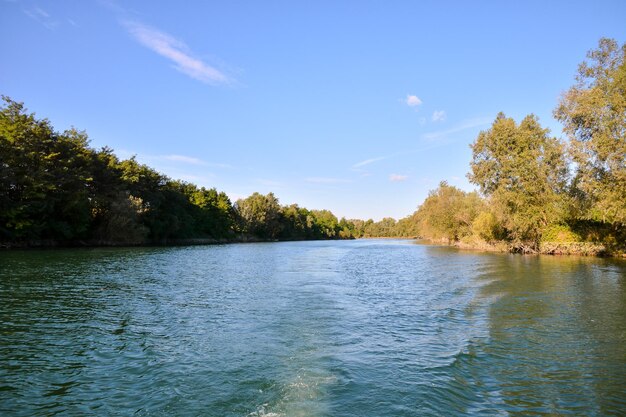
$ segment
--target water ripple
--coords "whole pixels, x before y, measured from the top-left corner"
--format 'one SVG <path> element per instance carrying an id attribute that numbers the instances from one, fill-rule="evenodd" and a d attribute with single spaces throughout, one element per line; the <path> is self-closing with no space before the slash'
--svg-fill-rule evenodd
<path id="1" fill-rule="evenodd" d="M 626 263 L 599 259 L 531 257 L 460 252 L 449 248 L 416 245 L 409 241 L 367 240 L 348 242 L 302 242 L 194 247 L 1 252 L 0 257 L 0 414 L 12 416 L 49 415 L 127 415 L 150 416 L 190 415 L 290 417 L 305 416 L 432 416 L 623 415 L 626 408 Z"/>

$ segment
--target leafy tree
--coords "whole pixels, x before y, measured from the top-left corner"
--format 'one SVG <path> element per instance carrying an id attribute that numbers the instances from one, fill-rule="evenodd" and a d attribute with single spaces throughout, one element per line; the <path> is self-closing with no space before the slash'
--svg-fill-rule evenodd
<path id="1" fill-rule="evenodd" d="M 626 43 L 619 46 L 615 40 L 603 38 L 599 42 L 598 49 L 590 51 L 587 55 L 589 62 L 585 61 L 578 67 L 577 83 L 563 95 L 554 113 L 555 117 L 564 124 L 564 129 L 570 140 L 569 151 L 577 165 L 575 185 L 583 193 L 579 195 L 579 201 L 587 202 L 583 216 L 588 219 L 626 226 Z"/>
<path id="2" fill-rule="evenodd" d="M 503 239 L 505 236 L 496 216 L 490 211 L 481 211 L 474 220 L 472 224 L 472 233 L 476 236 L 487 242 L 491 242 Z"/>
<path id="3" fill-rule="evenodd" d="M 314 221 L 310 211 L 305 208 L 300 207 L 296 204 L 290 204 L 292 205 L 282 207 L 282 226 L 280 234 L 281 238 L 286 239 L 303 239 L 314 238 L 315 229 L 313 230 Z"/>
<path id="4" fill-rule="evenodd" d="M 382 218 L 379 222 L 375 222 L 368 224 L 365 228 L 365 235 L 371 237 L 392 237 L 396 236 L 396 220 L 390 217 Z"/>
<path id="5" fill-rule="evenodd" d="M 46 119 L 41 120 L 28 113 L 22 104 L 3 96 L 4 104 L 0 109 L 0 242 L 48 240 L 73 243 L 80 239 L 99 244 L 138 244 L 150 242 L 168 243 L 173 239 L 198 238 L 233 238 L 236 230 L 262 238 L 309 239 L 352 237 L 350 222 L 344 221 L 341 225 L 329 210 L 310 211 L 295 205 L 281 207 L 276 197 L 271 193 L 265 196 L 255 193 L 246 199 L 239 200 L 234 207 L 225 193 L 184 182 L 173 180 L 132 158 L 120 162 L 110 148 L 91 149 L 86 133 L 72 129 L 59 134 Z"/>
<path id="6" fill-rule="evenodd" d="M 88 139 L 84 133 L 71 130 L 61 134 L 55 132 L 48 121 L 36 119 L 33 114 L 27 114 L 23 104 L 14 102 L 7 97 L 3 97 L 5 104 L 0 111 L 0 234 L 9 239 L 54 239 L 65 240 L 85 237 L 90 224 L 90 210 L 87 198 L 90 179 L 89 162 L 92 151 L 86 147 Z"/>
<path id="7" fill-rule="evenodd" d="M 354 238 L 355 225 L 349 221 L 344 218 L 346 217 L 342 217 L 339 221 L 338 226 L 339 234 L 339 238 L 344 239 L 350 239 Z"/>
<path id="8" fill-rule="evenodd" d="M 560 222 L 564 219 L 566 211 L 566 188 L 568 177 L 567 163 L 562 142 L 549 136 L 549 130 L 541 127 L 534 115 L 526 116 L 519 125 L 512 119 L 500 113 L 489 130 L 481 132 L 475 142 L 471 146 L 473 153 L 469 177 L 470 181 L 479 186 L 482 193 L 489 197 L 491 206 L 499 220 L 506 230 L 510 239 L 515 242 L 527 242 L 536 247 L 541 236 L 541 232 L 547 225 Z"/>
<path id="9" fill-rule="evenodd" d="M 189 198 L 192 204 L 198 208 L 197 219 L 197 227 L 204 233 L 210 236 L 217 237 L 228 237 L 234 225 L 234 211 L 229 198 L 224 192 L 218 192 L 215 188 L 207 189 L 203 187 L 199 189 L 191 185 L 187 185 L 187 190 L 185 193 Z"/>
<path id="10" fill-rule="evenodd" d="M 104 244 L 118 243 L 119 244 L 140 244 L 146 242 L 150 231 L 147 226 L 141 223 L 140 217 L 144 210 L 142 200 L 132 196 L 125 192 L 120 192 L 107 202 L 106 209 L 101 213 L 97 223 L 94 227 L 94 237 L 99 243 Z"/>
<path id="11" fill-rule="evenodd" d="M 361 238 L 365 236 L 365 231 L 370 224 L 374 223 L 372 219 L 365 221 L 361 219 L 351 219 L 346 221 L 352 225 L 351 232 L 352 230 L 352 236 L 357 238 Z"/>
<path id="12" fill-rule="evenodd" d="M 272 192 L 264 196 L 256 192 L 245 199 L 241 199 L 236 202 L 235 208 L 240 220 L 241 231 L 264 238 L 277 238 L 281 230 L 281 208 L 277 199 Z"/>
<path id="13" fill-rule="evenodd" d="M 312 210 L 311 213 L 314 222 L 316 234 L 318 238 L 334 238 L 338 235 L 339 229 L 338 219 L 331 211 L 327 210 Z"/>
<path id="14" fill-rule="evenodd" d="M 434 239 L 445 239 L 451 242 L 457 241 L 463 237 L 471 234 L 471 227 L 483 204 L 476 192 L 467 193 L 442 181 L 437 189 L 430 192 L 423 204 L 419 207 L 416 216 L 419 223 L 419 232 L 424 237 Z"/>
<path id="15" fill-rule="evenodd" d="M 403 218 L 399 220 L 396 225 L 396 229 L 395 236 L 402 237 L 415 237 L 419 236 L 419 231 L 417 218 L 415 214 Z"/>

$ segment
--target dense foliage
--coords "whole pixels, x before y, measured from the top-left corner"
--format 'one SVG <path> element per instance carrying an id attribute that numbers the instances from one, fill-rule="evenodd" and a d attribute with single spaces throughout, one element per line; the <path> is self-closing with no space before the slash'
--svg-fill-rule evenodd
<path id="1" fill-rule="evenodd" d="M 570 142 L 565 143 L 549 135 L 549 131 L 541 126 L 534 115 L 527 116 L 519 124 L 500 113 L 488 130 L 481 132 L 471 146 L 473 154 L 468 179 L 479 187 L 483 198 L 467 193 L 443 183 L 431 193 L 414 215 L 419 236 L 452 242 L 505 242 L 509 249 L 527 252 L 547 251 L 556 244 L 577 243 L 581 252 L 587 252 L 592 244 L 609 252 L 625 252 L 626 245 L 626 44 L 619 47 L 614 40 L 600 39 L 599 48 L 587 54 L 592 62 L 581 64 L 576 85 L 564 94 L 555 112 L 556 118 L 563 123 Z"/>
<path id="2" fill-rule="evenodd" d="M 548 225 L 562 221 L 565 216 L 568 172 L 563 143 L 555 138 L 549 137 L 549 131 L 540 126 L 535 116 L 528 116 L 518 125 L 511 119 L 500 113 L 489 130 L 480 133 L 472 147 L 473 157 L 469 178 L 489 200 L 492 212 L 501 224 L 508 232 L 508 237 L 514 242 L 538 242 L 541 236 L 541 231 Z"/>
<path id="3" fill-rule="evenodd" d="M 564 142 L 551 136 L 534 115 L 527 116 L 519 124 L 500 113 L 489 129 L 480 133 L 472 146 L 472 158 L 468 177 L 479 189 L 482 195 L 465 192 L 444 182 L 426 198 L 413 215 L 394 224 L 393 219 L 384 219 L 379 223 L 366 222 L 357 236 L 419 236 L 437 241 L 467 243 L 471 246 L 503 244 L 499 247 L 515 251 L 557 253 L 570 251 L 578 253 L 626 252 L 626 44 L 620 47 L 614 40 L 601 39 L 597 50 L 588 53 L 591 63 L 581 63 L 576 85 L 564 94 L 555 112 L 555 117 L 563 123 L 569 142 Z"/>
<path id="4" fill-rule="evenodd" d="M 564 124 L 565 130 L 570 140 L 569 152 L 576 163 L 575 186 L 580 193 L 580 217 L 605 223 L 611 223 L 626 227 L 626 44 L 619 46 L 616 41 L 609 39 L 601 39 L 597 50 L 588 52 L 589 62 L 583 62 L 579 67 L 576 85 L 564 94 L 555 112 L 555 117 Z"/>
<path id="5" fill-rule="evenodd" d="M 120 244 L 164 243 L 203 238 L 226 240 L 274 239 L 320 239 L 353 237 L 345 220 L 340 221 L 328 210 L 310 211 L 297 205 L 281 206 L 273 193 L 264 196 L 257 193 L 232 205 L 225 193 L 168 178 L 133 158 L 120 161 L 109 147 L 97 150 L 90 148 L 86 133 L 73 130 L 57 133 L 48 121 L 27 113 L 23 105 L 3 96 L 4 104 L 0 110 L 0 243 L 7 245 L 53 243 Z"/>

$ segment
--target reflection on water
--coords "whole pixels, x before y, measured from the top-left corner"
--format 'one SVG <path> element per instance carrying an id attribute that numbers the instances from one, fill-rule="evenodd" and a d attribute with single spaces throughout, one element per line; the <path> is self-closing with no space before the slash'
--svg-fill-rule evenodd
<path id="1" fill-rule="evenodd" d="M 484 363 L 493 380 L 492 384 L 500 390 L 507 410 L 513 415 L 544 414 L 559 414 L 566 410 L 576 415 L 614 415 L 626 411 L 626 399 L 624 386 L 626 371 L 626 342 L 624 266 L 594 259 L 570 257 L 532 257 L 508 256 L 496 273 L 506 277 L 483 288 L 484 293 L 498 293 L 502 296 L 490 306 L 490 340 L 483 348 L 489 360 Z"/>
<path id="2" fill-rule="evenodd" d="M 534 257 L 463 252 L 443 247 L 417 245 L 409 241 L 365 240 L 348 242 L 299 242 L 175 248 L 145 248 L 1 252 L 0 257 L 0 409 L 1 415 L 132 415 L 302 416 L 621 415 L 626 413 L 626 262 L 615 260 L 566 257 Z"/>

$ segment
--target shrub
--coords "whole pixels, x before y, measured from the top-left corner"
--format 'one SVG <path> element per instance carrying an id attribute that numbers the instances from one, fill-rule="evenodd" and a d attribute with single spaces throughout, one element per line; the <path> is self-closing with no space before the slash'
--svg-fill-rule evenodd
<path id="1" fill-rule="evenodd" d="M 544 229 L 542 233 L 541 242 L 567 243 L 576 242 L 580 242 L 585 241 L 579 234 L 575 232 L 567 225 L 559 224 L 551 225 Z"/>

